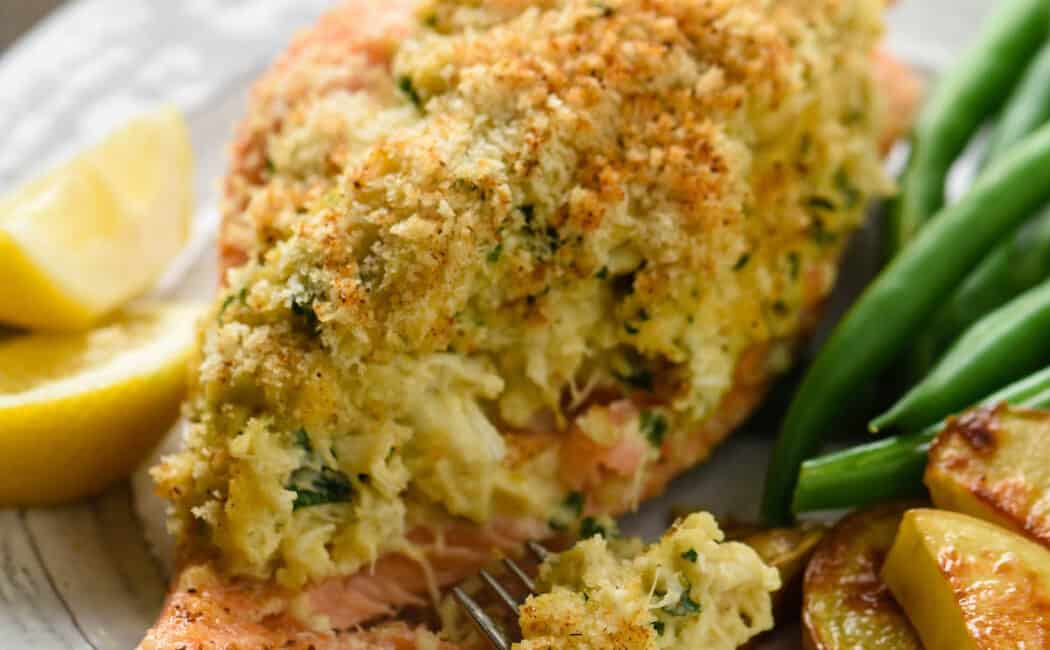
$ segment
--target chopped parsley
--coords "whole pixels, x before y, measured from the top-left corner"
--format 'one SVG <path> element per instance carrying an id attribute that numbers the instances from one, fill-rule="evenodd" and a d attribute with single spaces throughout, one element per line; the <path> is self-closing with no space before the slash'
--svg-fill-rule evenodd
<path id="1" fill-rule="evenodd" d="M 531 253 L 541 259 L 546 259 L 556 254 L 563 245 L 575 241 L 569 237 L 563 238 L 557 227 L 553 225 L 544 223 L 537 219 L 534 204 L 521 204 L 514 209 L 521 214 L 523 223 L 520 230 Z M 582 242 L 582 237 L 576 237 L 576 243 Z"/>
<path id="2" fill-rule="evenodd" d="M 217 315 L 217 320 L 219 325 L 223 325 L 223 318 L 224 314 L 227 309 L 233 302 L 235 298 L 233 295 L 229 295 L 224 299 L 219 311 Z"/>
<path id="3" fill-rule="evenodd" d="M 836 204 L 829 198 L 821 196 L 812 196 L 805 200 L 807 206 L 814 209 L 828 211 L 836 211 Z"/>
<path id="4" fill-rule="evenodd" d="M 569 523 L 579 519 L 583 511 L 585 500 L 584 496 L 581 492 L 575 491 L 571 491 L 567 495 L 548 522 L 548 526 L 553 530 L 558 531 L 563 531 L 567 529 Z"/>
<path id="5" fill-rule="evenodd" d="M 291 300 L 290 307 L 293 314 L 302 318 L 304 323 L 308 326 L 311 331 L 315 331 L 319 324 L 319 320 L 313 308 L 313 297 L 305 293 L 301 293 L 293 296 Z"/>
<path id="6" fill-rule="evenodd" d="M 662 611 L 673 616 L 687 616 L 691 614 L 698 614 L 701 610 L 701 605 L 691 599 L 690 594 L 691 585 L 687 584 L 682 593 L 678 603 L 672 606 L 663 607 Z"/>
<path id="7" fill-rule="evenodd" d="M 570 491 L 563 502 L 563 506 L 571 512 L 574 517 L 578 517 L 582 514 L 584 505 L 584 496 L 581 492 L 575 491 Z"/>
<path id="8" fill-rule="evenodd" d="M 822 219 L 815 218 L 811 227 L 811 235 L 814 241 L 819 245 L 826 245 L 831 244 L 837 241 L 838 237 L 835 233 L 831 232 L 827 229 L 826 225 Z"/>
<path id="9" fill-rule="evenodd" d="M 491 250 L 490 250 L 487 256 L 487 261 L 490 263 L 496 263 L 500 258 L 502 251 L 502 244 L 498 244 Z"/>
<path id="10" fill-rule="evenodd" d="M 656 411 L 648 410 L 643 410 L 640 415 L 639 429 L 652 446 L 659 448 L 662 444 L 668 428 L 667 420 L 662 414 Z"/>
<path id="11" fill-rule="evenodd" d="M 847 124 L 855 124 L 862 123 L 866 120 L 867 114 L 863 108 L 853 108 L 846 113 L 844 120 Z"/>
<path id="12" fill-rule="evenodd" d="M 637 274 L 646 266 L 644 260 L 642 266 L 629 274 L 618 276 L 614 279 L 613 288 L 614 292 L 619 296 L 624 297 L 631 295 L 635 292 L 635 282 Z"/>
<path id="13" fill-rule="evenodd" d="M 690 562 L 696 564 L 698 557 L 698 555 L 695 549 L 691 548 L 680 555 L 682 558 Z"/>
<path id="14" fill-rule="evenodd" d="M 551 252 L 555 254 L 562 244 L 559 232 L 554 226 L 548 225 L 545 230 L 545 233 L 548 240 L 548 245 Z"/>
<path id="15" fill-rule="evenodd" d="M 630 322 L 624 322 L 624 328 L 627 333 L 631 335 L 636 335 L 641 331 L 637 327 L 633 326 Z"/>
<path id="16" fill-rule="evenodd" d="M 596 277 L 597 279 L 602 280 L 606 279 L 609 275 L 609 270 L 607 266 L 604 266 L 597 272 Z"/>
<path id="17" fill-rule="evenodd" d="M 304 428 L 300 427 L 294 432 L 295 444 L 307 453 L 312 453 L 313 449 L 308 432 Z"/>
<path id="18" fill-rule="evenodd" d="M 750 253 L 744 253 L 737 260 L 732 267 L 734 271 L 738 271 L 742 269 L 747 265 L 751 258 Z"/>
<path id="19" fill-rule="evenodd" d="M 580 539 L 588 539 L 597 535 L 604 538 L 607 537 L 607 530 L 593 517 L 585 517 L 580 523 L 580 528 L 579 535 Z"/>
<path id="20" fill-rule="evenodd" d="M 312 302 L 308 296 L 297 295 L 292 298 L 290 305 L 290 308 L 293 313 L 299 316 L 306 316 L 309 314 L 313 313 Z"/>
<path id="21" fill-rule="evenodd" d="M 665 632 L 665 622 L 657 620 L 651 623 L 651 625 L 656 632 L 658 636 L 663 636 Z"/>
<path id="22" fill-rule="evenodd" d="M 633 369 L 627 374 L 614 373 L 615 377 L 623 383 L 638 389 L 646 391 L 652 391 L 653 387 L 653 375 L 648 369 L 639 367 Z"/>
<path id="23" fill-rule="evenodd" d="M 417 108 L 422 108 L 423 102 L 410 77 L 406 76 L 402 76 L 398 78 L 398 89 L 408 97 Z"/>
<path id="24" fill-rule="evenodd" d="M 225 312 L 230 305 L 232 305 L 235 300 L 239 300 L 242 305 L 246 304 L 247 288 L 243 287 L 235 294 L 231 294 L 226 297 L 223 302 L 218 313 L 217 319 L 220 326 L 223 322 L 223 317 Z"/>
<path id="25" fill-rule="evenodd" d="M 365 287 L 365 290 L 370 292 L 375 284 L 380 279 L 380 275 L 375 268 L 368 268 L 367 266 L 363 266 L 358 271 L 358 282 Z"/>
<path id="26" fill-rule="evenodd" d="M 290 483 L 286 489 L 294 491 L 296 495 L 293 505 L 293 511 L 302 508 L 331 503 L 349 502 L 352 495 L 352 488 L 349 478 L 342 472 L 324 466 L 320 471 L 308 468 L 301 468 L 292 473 Z"/>
<path id="27" fill-rule="evenodd" d="M 535 294 L 531 294 L 526 297 L 526 303 L 531 306 L 535 304 L 539 299 L 549 294 L 551 290 L 551 286 L 547 286 L 540 292 Z"/>
<path id="28" fill-rule="evenodd" d="M 797 279 L 800 271 L 801 263 L 801 259 L 799 253 L 795 251 L 791 251 L 787 256 L 789 271 L 789 273 L 792 279 Z"/>
<path id="29" fill-rule="evenodd" d="M 844 169 L 839 169 L 834 178 L 834 182 L 838 190 L 842 196 L 845 209 L 851 209 L 856 207 L 859 203 L 862 196 L 860 191 L 853 185 L 849 176 Z"/>
<path id="30" fill-rule="evenodd" d="M 800 157 L 806 157 L 810 151 L 812 146 L 812 138 L 809 133 L 805 133 L 800 137 L 799 144 L 799 153 Z"/>

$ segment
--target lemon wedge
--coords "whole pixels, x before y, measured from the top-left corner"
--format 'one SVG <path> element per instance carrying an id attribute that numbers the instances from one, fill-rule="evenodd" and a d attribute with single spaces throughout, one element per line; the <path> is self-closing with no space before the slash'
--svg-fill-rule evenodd
<path id="1" fill-rule="evenodd" d="M 41 333 L 13 336 L 0 341 L 0 505 L 33 505 L 52 504 L 96 494 L 128 474 L 176 420 L 185 389 L 187 363 L 194 347 L 196 319 L 204 312 L 201 305 L 181 303 L 149 303 L 125 308 L 93 330 L 75 334 Z"/>
<path id="2" fill-rule="evenodd" d="M 192 153 L 187 127 L 178 110 L 167 108 L 131 121 L 99 144 L 41 178 L 0 199 L 0 322 L 36 329 L 80 331 L 151 286 L 187 241 L 192 211 Z"/>

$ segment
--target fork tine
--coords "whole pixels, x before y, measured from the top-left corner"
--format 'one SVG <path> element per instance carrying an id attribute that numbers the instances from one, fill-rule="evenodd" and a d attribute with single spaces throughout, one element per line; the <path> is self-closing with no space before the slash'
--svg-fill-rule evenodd
<path id="1" fill-rule="evenodd" d="M 454 587 L 452 591 L 455 598 L 475 623 L 481 632 L 497 650 L 510 650 L 510 644 L 492 620 L 472 598 L 459 587 Z"/>
<path id="2" fill-rule="evenodd" d="M 472 597 L 467 594 L 462 588 L 457 586 L 451 590 L 454 598 L 496 650 L 510 650 L 510 643 L 504 633 Z M 484 583 L 516 617 L 519 613 L 519 604 L 509 591 L 486 570 L 480 570 L 478 575 Z M 521 567 L 510 558 L 503 558 L 503 564 L 527 589 L 530 594 L 534 594 L 536 590 L 535 583 Z M 550 552 L 536 541 L 528 541 L 525 546 L 534 556 L 542 562 L 550 556 Z"/>
<path id="3" fill-rule="evenodd" d="M 507 608 L 516 616 L 518 615 L 518 603 L 510 593 L 486 570 L 481 570 L 478 575 L 482 580 L 498 597 Z"/>
<path id="4" fill-rule="evenodd" d="M 541 544 L 531 540 L 526 543 L 527 548 L 542 562 L 551 554 Z"/>
<path id="5" fill-rule="evenodd" d="M 506 568 L 524 585 L 530 594 L 535 593 L 536 589 L 535 585 L 532 579 L 523 571 L 519 565 L 509 558 L 504 558 L 503 563 Z"/>

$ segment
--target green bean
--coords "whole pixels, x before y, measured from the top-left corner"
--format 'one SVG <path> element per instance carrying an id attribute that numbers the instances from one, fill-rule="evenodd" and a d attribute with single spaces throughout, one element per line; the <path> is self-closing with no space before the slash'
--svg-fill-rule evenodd
<path id="1" fill-rule="evenodd" d="M 1050 278 L 1019 296 L 1004 306 L 988 314 L 963 334 L 925 379 L 911 389 L 886 412 L 873 420 L 868 427 L 874 432 L 887 428 L 913 430 L 939 420 L 974 401 L 994 388 L 1026 374 L 1050 361 Z"/>
<path id="2" fill-rule="evenodd" d="M 876 502 L 920 494 L 923 490 L 922 479 L 926 464 L 928 450 L 932 442 L 945 425 L 943 421 L 917 433 L 884 439 L 806 461 L 802 467 L 793 501 L 793 509 L 796 513 L 864 506 Z M 1033 408 L 1050 409 L 1050 365 L 1040 371 L 999 391 L 981 402 L 991 404 L 1002 402 Z"/>
<path id="3" fill-rule="evenodd" d="M 959 286 L 943 307 L 939 309 L 930 326 L 923 331 L 914 345 L 911 359 L 914 377 L 924 377 L 936 361 L 958 336 L 982 317 L 1050 276 L 1050 206 L 1032 220 L 1022 226 L 1010 237 L 990 253 Z"/>
<path id="4" fill-rule="evenodd" d="M 1050 120 L 1050 42 L 1046 42 L 1029 66 L 1017 87 L 1008 100 L 1002 114 L 989 139 L 982 166 L 986 165 L 997 158 L 1037 128 Z"/>
<path id="5" fill-rule="evenodd" d="M 880 373 L 898 356 L 909 337 L 996 243 L 1050 199 L 1050 125 L 1042 127 L 983 173 L 963 199 L 940 212 L 907 249 L 873 281 L 832 333 L 808 371 L 786 415 L 767 473 L 762 515 L 769 523 L 778 524 L 790 519 L 790 503 L 800 464 L 818 450 L 823 435 L 838 413 L 857 391 Z"/>
<path id="6" fill-rule="evenodd" d="M 899 254 L 923 226 L 943 206 L 945 183 L 949 169 L 983 122 L 996 111 L 1015 86 L 1031 58 L 1046 40 L 1050 26 L 1050 3 L 1045 0 L 1007 0 L 987 21 L 975 43 L 940 81 L 920 112 L 911 136 L 912 149 L 907 166 L 900 180 L 900 193 L 888 212 L 887 227 L 888 259 Z"/>

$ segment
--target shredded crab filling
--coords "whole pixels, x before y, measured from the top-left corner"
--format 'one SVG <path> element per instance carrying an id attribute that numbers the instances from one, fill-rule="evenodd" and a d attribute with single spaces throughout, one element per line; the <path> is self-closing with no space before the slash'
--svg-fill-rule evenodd
<path id="1" fill-rule="evenodd" d="M 608 1 L 567 0 L 484 9 L 449 1 L 425 3 L 417 26 L 367 92 L 334 89 L 289 112 L 266 138 L 263 178 L 246 193 L 243 209 L 253 240 L 248 262 L 233 271 L 201 332 L 185 451 L 167 459 L 154 473 L 173 505 L 172 527 L 191 548 L 219 549 L 226 571 L 293 585 L 356 571 L 401 547 L 413 528 L 462 519 L 486 526 L 499 517 L 529 519 L 554 528 L 588 512 L 621 512 L 642 498 L 648 471 L 669 459 L 695 456 L 696 435 L 744 376 L 767 378 L 787 368 L 793 339 L 831 285 L 843 240 L 859 221 L 866 198 L 886 189 L 874 145 L 879 126 L 869 61 L 881 24 L 880 0 Z"/>

